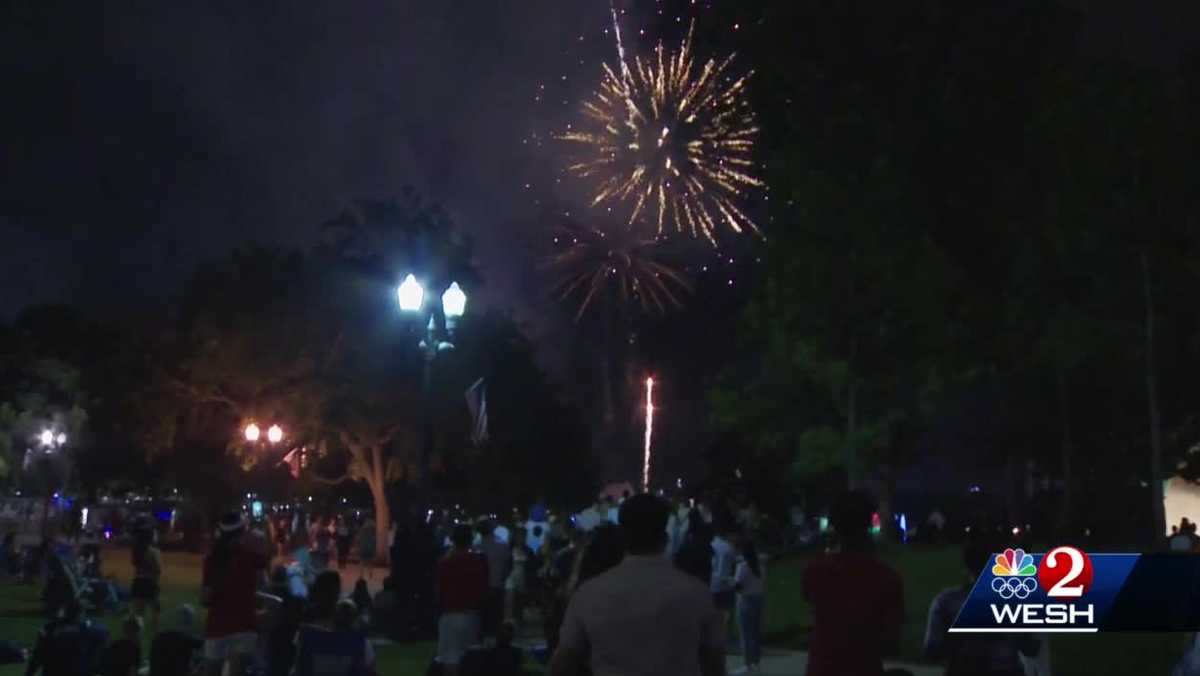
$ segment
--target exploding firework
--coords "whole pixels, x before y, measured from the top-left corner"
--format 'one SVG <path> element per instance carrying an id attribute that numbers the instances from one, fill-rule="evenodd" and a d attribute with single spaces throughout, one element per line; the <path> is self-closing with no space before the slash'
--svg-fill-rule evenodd
<path id="1" fill-rule="evenodd" d="M 719 62 L 711 59 L 698 68 L 692 52 L 692 29 L 675 52 L 668 52 L 660 41 L 652 57 L 627 60 L 617 24 L 620 68 L 616 70 L 605 64 L 599 91 L 583 105 L 584 126 L 558 136 L 580 148 L 580 157 L 567 168 L 575 176 L 596 181 L 592 204 L 629 207 L 628 224 L 654 222 L 660 235 L 672 224 L 676 231 L 704 236 L 715 245 L 717 230 L 725 226 L 737 233 L 749 230 L 761 234 L 752 220 L 738 205 L 747 190 L 764 186 L 754 174 L 753 147 L 759 129 L 745 93 L 750 72 L 737 78 L 729 75 L 733 54 Z"/>
<path id="2" fill-rule="evenodd" d="M 610 231 L 568 223 L 560 227 L 555 238 L 561 249 L 547 261 L 547 266 L 555 276 L 554 291 L 559 300 L 578 299 L 576 321 L 580 319 L 597 299 L 611 298 L 621 303 L 638 303 L 644 311 L 665 312 L 668 308 L 681 306 L 680 296 L 691 288 L 687 279 L 674 268 L 662 261 L 663 251 L 653 238 L 643 236 L 628 228 L 614 228 Z"/>

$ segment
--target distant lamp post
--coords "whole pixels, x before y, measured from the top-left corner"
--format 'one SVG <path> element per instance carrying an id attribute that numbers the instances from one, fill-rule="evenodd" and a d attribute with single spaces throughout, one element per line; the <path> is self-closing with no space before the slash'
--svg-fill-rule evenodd
<path id="1" fill-rule="evenodd" d="M 267 434 L 268 441 L 273 444 L 279 443 L 283 438 L 283 430 L 279 425 L 275 424 L 268 429 Z"/>
<path id="2" fill-rule="evenodd" d="M 245 427 L 244 432 L 245 439 L 249 442 L 253 443 L 259 440 L 261 433 L 260 428 L 254 423 L 250 423 Z"/>
<path id="3" fill-rule="evenodd" d="M 440 313 L 436 307 L 424 308 L 425 290 L 411 272 L 404 278 L 397 291 L 400 309 L 405 313 L 417 319 L 424 330 L 424 335 L 418 345 L 425 360 L 423 375 L 423 396 L 426 413 L 424 417 L 425 438 L 420 459 L 421 481 L 429 488 L 429 468 L 434 442 L 431 403 L 432 372 L 435 359 L 441 352 L 454 349 L 454 345 L 451 341 L 459 319 L 466 314 L 467 295 L 457 282 L 453 282 L 442 292 Z M 439 313 L 443 321 L 439 331 L 438 318 Z"/>

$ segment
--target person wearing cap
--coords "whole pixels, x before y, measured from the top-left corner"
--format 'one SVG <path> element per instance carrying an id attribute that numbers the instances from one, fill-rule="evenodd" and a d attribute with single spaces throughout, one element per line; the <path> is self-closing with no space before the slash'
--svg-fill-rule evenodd
<path id="1" fill-rule="evenodd" d="M 571 597 L 561 629 L 558 646 L 550 662 L 549 676 L 572 676 L 588 665 L 595 676 L 648 676 L 664 674 L 683 676 L 725 676 L 725 636 L 709 590 L 695 579 L 677 570 L 666 557 L 668 505 L 652 495 L 642 494 L 627 499 L 620 507 L 619 526 L 626 542 L 626 555 L 621 563 L 583 583 Z"/>
<path id="2" fill-rule="evenodd" d="M 210 676 L 220 676 L 228 661 L 232 676 L 242 676 L 249 656 L 256 650 L 257 643 L 256 590 L 263 571 L 269 563 L 269 544 L 261 532 L 249 532 L 243 513 L 233 512 L 220 519 L 216 541 L 212 551 L 204 561 L 202 599 L 208 610 L 205 632 L 204 656 L 206 664 L 206 673 Z"/>

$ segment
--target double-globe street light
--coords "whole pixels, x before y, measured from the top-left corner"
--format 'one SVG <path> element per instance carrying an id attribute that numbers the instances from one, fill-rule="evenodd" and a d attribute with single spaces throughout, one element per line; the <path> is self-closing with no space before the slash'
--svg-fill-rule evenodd
<path id="1" fill-rule="evenodd" d="M 424 359 L 422 386 L 423 403 L 425 408 L 424 435 L 420 463 L 420 480 L 426 491 L 426 498 L 431 497 L 430 463 L 434 442 L 434 431 L 432 417 L 432 374 L 434 362 L 440 353 L 455 348 L 451 340 L 458 321 L 466 312 L 467 296 L 457 282 L 453 282 L 442 292 L 440 314 L 437 307 L 426 302 L 426 290 L 411 272 L 403 280 L 397 289 L 398 304 L 402 312 L 417 319 L 423 327 L 425 334 L 418 344 Z M 437 317 L 442 316 L 442 327 L 438 326 Z"/>
<path id="2" fill-rule="evenodd" d="M 256 423 L 252 422 L 247 424 L 243 431 L 246 441 L 252 443 L 258 442 L 262 437 L 262 430 Z M 273 424 L 266 430 L 266 440 L 272 444 L 276 444 L 283 440 L 283 429 L 277 424 Z"/>

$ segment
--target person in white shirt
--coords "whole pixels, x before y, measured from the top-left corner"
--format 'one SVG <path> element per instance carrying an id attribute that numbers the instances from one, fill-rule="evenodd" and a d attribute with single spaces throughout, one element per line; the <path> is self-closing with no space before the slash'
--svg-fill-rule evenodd
<path id="1" fill-rule="evenodd" d="M 483 614 L 483 636 L 496 636 L 503 618 L 505 609 L 505 582 L 510 572 L 512 556 L 511 547 L 496 536 L 496 523 L 488 520 L 483 522 L 480 528 L 480 541 L 476 549 L 487 558 L 489 578 L 489 589 Z"/>
<path id="2" fill-rule="evenodd" d="M 653 495 L 643 494 L 629 498 L 621 508 L 620 528 L 626 539 L 627 554 L 621 563 L 582 584 L 571 597 L 562 626 L 559 643 L 549 665 L 548 676 L 573 676 L 589 665 L 593 676 L 725 676 L 724 633 L 708 592 L 701 583 L 677 570 L 665 556 L 667 505 Z"/>
<path id="3" fill-rule="evenodd" d="M 761 645 L 764 620 L 765 567 L 751 538 L 745 537 L 742 542 L 741 551 L 735 574 L 735 588 L 737 592 L 737 614 L 739 629 L 746 666 L 743 673 L 758 673 L 762 650 Z"/>
<path id="4" fill-rule="evenodd" d="M 607 517 L 607 512 L 601 501 L 598 498 L 595 503 L 582 511 L 577 517 L 576 522 L 576 527 L 583 532 L 589 533 L 600 525 Z"/>

